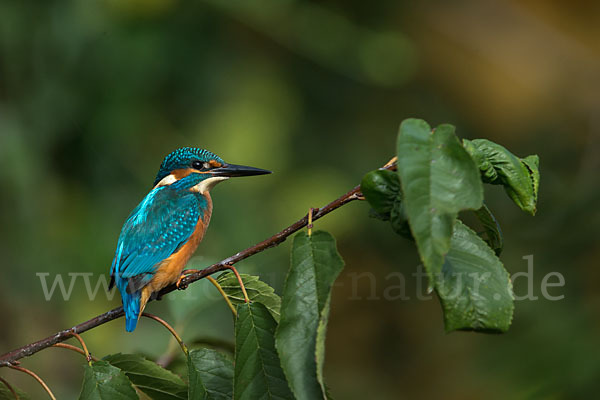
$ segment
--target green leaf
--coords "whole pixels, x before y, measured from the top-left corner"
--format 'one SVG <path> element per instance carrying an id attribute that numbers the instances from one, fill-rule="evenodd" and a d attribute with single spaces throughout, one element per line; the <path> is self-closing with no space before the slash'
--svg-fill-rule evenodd
<path id="1" fill-rule="evenodd" d="M 398 234 L 409 239 L 414 240 L 411 233 L 403 203 L 399 177 L 397 173 L 387 170 L 374 170 L 365 175 L 361 184 L 361 191 L 371 206 L 369 216 L 385 221 L 390 221 L 393 230 Z"/>
<path id="2" fill-rule="evenodd" d="M 264 305 L 260 303 L 243 303 L 237 305 L 237 317 L 235 325 L 236 348 L 235 357 L 234 386 L 234 399 L 246 399 L 250 400 L 257 399 L 294 399 L 280 365 L 280 361 L 275 346 L 274 336 L 277 323 Z"/>
<path id="3" fill-rule="evenodd" d="M 361 184 L 361 191 L 375 212 L 381 215 L 389 215 L 392 209 L 394 202 L 400 191 L 400 182 L 396 173 L 388 170 L 375 170 L 366 174 L 363 178 Z"/>
<path id="4" fill-rule="evenodd" d="M 92 366 L 87 365 L 85 366 L 83 386 L 79 399 L 82 400 L 129 400 L 133 399 L 137 400 L 138 396 L 135 391 L 126 375 L 118 368 L 109 364 L 108 362 L 102 360 L 92 363 Z"/>
<path id="5" fill-rule="evenodd" d="M 0 381 L 0 400 L 15 400 L 15 396 L 13 394 L 4 383 Z M 30 400 L 30 397 L 19 389 L 18 388 L 11 384 L 11 386 L 15 392 L 16 392 L 19 397 L 19 400 Z"/>
<path id="6" fill-rule="evenodd" d="M 320 384 L 324 394 L 326 398 L 329 398 L 327 387 L 325 386 L 323 373 L 325 358 L 325 343 L 327 327 L 328 318 L 330 310 L 330 296 L 326 302 L 321 312 L 321 316 L 317 330 L 316 344 L 315 357 L 317 369 L 317 379 Z"/>
<path id="7" fill-rule="evenodd" d="M 536 207 L 537 201 L 538 197 L 540 176 L 539 169 L 539 157 L 536 155 L 530 155 L 520 160 L 528 169 L 533 186 L 533 202 Z"/>
<path id="8" fill-rule="evenodd" d="M 511 281 L 509 275 L 500 261 L 489 246 L 472 230 L 458 220 L 454 227 L 450 248 L 440 273 L 435 275 L 434 282 L 436 291 L 441 301 L 444 312 L 445 328 L 447 332 L 455 330 L 473 330 L 487 332 L 505 332 L 510 327 L 514 307 Z"/>
<path id="9" fill-rule="evenodd" d="M 132 383 L 138 387 L 144 393 L 154 400 L 166 400 L 187 399 L 187 386 L 180 377 L 149 360 L 139 355 L 118 353 L 104 357 L 103 359 L 124 372 Z"/>
<path id="10" fill-rule="evenodd" d="M 193 347 L 207 347 L 212 349 L 219 350 L 226 354 L 233 356 L 235 349 L 235 345 L 234 340 L 230 340 L 226 339 L 210 337 L 200 337 L 190 340 L 186 340 L 186 342 Z"/>
<path id="11" fill-rule="evenodd" d="M 250 300 L 256 302 L 263 304 L 269 311 L 275 320 L 279 321 L 280 316 L 281 298 L 275 293 L 273 288 L 267 284 L 259 280 L 259 277 L 245 274 L 240 274 Z M 231 302 L 235 305 L 245 303 L 244 297 L 238 281 L 235 275 L 231 272 L 227 272 L 218 276 L 217 281 L 227 295 Z"/>
<path id="12" fill-rule="evenodd" d="M 473 211 L 481 223 L 484 229 L 486 243 L 492 248 L 497 256 L 499 256 L 503 248 L 503 235 L 499 224 L 495 217 L 487 206 L 484 204 L 480 209 Z"/>
<path id="13" fill-rule="evenodd" d="M 208 400 L 229 400 L 233 398 L 233 362 L 223 354 L 215 350 L 203 348 L 191 351 L 188 357 L 189 381 L 189 399 Z"/>
<path id="14" fill-rule="evenodd" d="M 371 218 L 378 219 L 382 221 L 389 221 L 390 219 L 390 215 L 388 214 L 383 214 L 377 213 L 374 209 L 370 208 L 369 211 L 368 216 Z"/>
<path id="15" fill-rule="evenodd" d="M 486 139 L 477 139 L 470 141 L 465 139 L 462 144 L 468 153 L 472 156 L 481 172 L 483 182 L 503 185 L 507 194 L 522 210 L 535 215 L 540 178 L 539 171 L 539 159 L 537 155 L 531 155 L 522 160 L 502 146 Z"/>
<path id="16" fill-rule="evenodd" d="M 483 189 L 479 172 L 473 160 L 461 145 L 454 133 L 454 127 L 450 125 L 440 125 L 433 132 L 425 121 L 414 119 L 407 119 L 401 123 L 398 138 L 398 174 L 400 178 L 404 199 L 404 208 L 423 263 L 430 277 L 439 272 L 444 261 L 444 257 L 449 250 L 453 228 L 458 212 L 465 209 L 478 209 L 482 206 L 483 196 Z"/>
<path id="17" fill-rule="evenodd" d="M 397 197 L 395 201 L 392 209 L 390 215 L 390 223 L 394 231 L 399 235 L 414 241 L 414 237 L 412 235 L 405 208 L 404 202 L 401 201 L 400 197 Z"/>
<path id="18" fill-rule="evenodd" d="M 325 389 L 322 377 L 322 372 L 324 353 L 324 335 L 328 318 L 328 304 L 333 283 L 343 268 L 344 263 L 336 248 L 335 239 L 328 232 L 316 231 L 310 236 L 303 232 L 299 233 L 294 237 L 291 256 L 291 266 L 286 279 L 282 300 L 281 319 L 276 334 L 276 346 L 281 359 L 281 364 L 293 393 L 300 400 L 308 399 L 312 400 L 324 398 Z"/>

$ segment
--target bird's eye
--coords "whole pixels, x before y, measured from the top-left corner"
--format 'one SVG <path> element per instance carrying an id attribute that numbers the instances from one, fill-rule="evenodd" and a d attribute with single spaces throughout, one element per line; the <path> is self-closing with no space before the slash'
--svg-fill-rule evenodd
<path id="1" fill-rule="evenodd" d="M 206 164 L 200 161 L 193 161 L 192 166 L 195 169 L 200 170 L 204 168 L 205 165 Z"/>
<path id="2" fill-rule="evenodd" d="M 193 161 L 192 166 L 192 168 L 199 170 L 207 170 L 211 168 L 211 165 L 207 162 L 197 161 Z"/>

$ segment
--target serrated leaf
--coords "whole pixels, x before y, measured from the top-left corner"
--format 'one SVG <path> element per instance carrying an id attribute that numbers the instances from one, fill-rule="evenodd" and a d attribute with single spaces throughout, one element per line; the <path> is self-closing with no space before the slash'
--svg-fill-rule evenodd
<path id="1" fill-rule="evenodd" d="M 141 356 L 133 354 L 123 354 L 119 353 L 104 357 L 103 359 L 124 372 L 132 383 L 140 390 L 154 400 L 184 400 L 188 398 L 187 393 L 188 389 L 187 386 L 179 376 L 153 362 Z"/>
<path id="2" fill-rule="evenodd" d="M 400 192 L 400 182 L 396 173 L 388 170 L 375 170 L 366 174 L 363 178 L 361 184 L 361 191 L 366 199 L 377 214 L 384 216 L 389 216 L 395 200 Z"/>
<path id="3" fill-rule="evenodd" d="M 233 364 L 232 360 L 221 353 L 215 350 L 203 348 L 191 351 L 188 357 L 189 381 L 189 399 L 208 400 L 230 400 L 233 396 Z"/>
<path id="4" fill-rule="evenodd" d="M 433 132 L 425 121 L 414 119 L 407 119 L 401 124 L 398 136 L 398 173 L 401 183 L 404 206 L 412 234 L 416 242 L 421 259 L 430 278 L 439 272 L 444 261 L 444 257 L 449 250 L 454 223 L 459 211 L 467 209 L 477 209 L 481 207 L 483 199 L 483 189 L 479 172 L 473 160 L 461 145 L 454 133 L 454 127 L 450 125 L 440 125 Z"/>
<path id="5" fill-rule="evenodd" d="M 537 205 L 538 194 L 539 188 L 540 175 L 539 170 L 539 157 L 536 155 L 530 155 L 520 160 L 528 169 L 533 186 L 533 199 L 534 205 Z"/>
<path id="6" fill-rule="evenodd" d="M 330 398 L 327 388 L 324 383 L 324 378 L 323 373 L 325 358 L 325 346 L 327 327 L 328 318 L 330 310 L 330 296 L 326 302 L 321 312 L 321 316 L 317 330 L 315 357 L 317 369 L 317 379 L 321 385 L 324 394 L 326 398 Z"/>
<path id="7" fill-rule="evenodd" d="M 539 159 L 537 155 L 531 155 L 523 159 L 519 158 L 502 146 L 486 139 L 477 139 L 470 141 L 465 139 L 462 144 L 476 162 L 481 172 L 483 181 L 487 183 L 503 185 L 507 194 L 522 210 L 534 215 L 536 211 L 537 198 L 539 186 Z"/>
<path id="8" fill-rule="evenodd" d="M 480 209 L 473 211 L 483 226 L 486 237 L 484 239 L 488 245 L 492 248 L 497 256 L 501 254 L 503 247 L 503 235 L 499 224 L 495 217 L 487 206 L 484 204 Z"/>
<path id="9" fill-rule="evenodd" d="M 444 312 L 445 328 L 447 332 L 455 330 L 473 330 L 487 332 L 505 332 L 510 327 L 514 307 L 511 281 L 508 273 L 501 262 L 488 245 L 472 230 L 458 220 L 455 225 L 450 248 L 440 273 L 435 275 L 434 284 L 437 293 L 440 298 Z"/>
<path id="10" fill-rule="evenodd" d="M 243 303 L 237 305 L 237 316 L 235 326 L 236 345 L 234 375 L 234 399 L 238 400 L 271 399 L 294 399 L 284 375 L 276 349 L 274 336 L 277 323 L 264 305 L 260 303 Z"/>
<path id="11" fill-rule="evenodd" d="M 300 400 L 308 399 L 312 400 L 325 398 L 325 388 L 322 379 L 322 372 L 324 352 L 324 334 L 328 318 L 326 307 L 330 299 L 332 286 L 345 264 L 336 249 L 335 239 L 328 232 L 316 231 L 310 236 L 303 232 L 297 234 L 293 239 L 290 269 L 286 278 L 282 300 L 281 319 L 276 334 L 276 346 L 281 360 L 281 364 L 293 393 Z"/>
<path id="12" fill-rule="evenodd" d="M 101 360 L 93 363 L 91 366 L 85 365 L 83 386 L 79 398 L 81 400 L 137 400 L 138 396 L 135 391 L 126 375 L 118 368 L 109 364 L 108 362 Z"/>
<path id="13" fill-rule="evenodd" d="M 0 400 L 15 400 L 15 396 L 14 395 L 3 382 L 0 381 Z M 25 393 L 15 386 L 16 385 L 11 384 L 11 386 L 18 396 L 20 400 L 30 400 L 31 398 Z"/>
<path id="14" fill-rule="evenodd" d="M 279 321 L 280 316 L 281 298 L 275 293 L 273 288 L 264 282 L 260 281 L 258 276 L 254 276 L 245 274 L 240 274 L 250 300 L 256 302 L 263 304 L 269 311 L 275 320 Z M 227 272 L 218 276 L 217 281 L 227 295 L 231 302 L 235 305 L 246 303 L 238 281 L 235 275 L 231 272 Z"/>

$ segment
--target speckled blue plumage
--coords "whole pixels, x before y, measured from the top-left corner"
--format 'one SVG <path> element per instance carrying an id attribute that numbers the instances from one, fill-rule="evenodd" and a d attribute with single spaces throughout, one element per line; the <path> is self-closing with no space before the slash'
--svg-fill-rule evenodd
<path id="1" fill-rule="evenodd" d="M 190 168 L 190 162 L 193 160 L 198 160 L 203 162 L 207 162 L 211 160 L 215 160 L 219 162 L 224 163 L 222 159 L 210 151 L 198 148 L 185 147 L 176 150 L 166 156 L 161 165 L 159 171 L 155 180 L 154 185 L 158 184 L 158 182 L 175 170 L 180 169 Z"/>
<path id="2" fill-rule="evenodd" d="M 132 212 L 124 224 L 118 241 L 116 254 L 111 267 L 111 273 L 121 294 L 126 318 L 126 329 L 130 332 L 136 328 L 140 307 L 141 288 L 151 280 L 161 262 L 170 256 L 186 243 L 194 231 L 199 218 L 202 218 L 207 206 L 207 200 L 202 194 L 190 191 L 191 188 L 210 176 L 205 174 L 194 173 L 170 185 L 153 188 Z M 173 165 L 184 162 L 182 152 L 189 152 L 200 149 L 180 149 L 167 157 L 162 165 Z M 213 160 L 219 158 L 206 151 L 201 151 Z M 199 152 L 194 152 L 194 157 L 198 157 Z"/>

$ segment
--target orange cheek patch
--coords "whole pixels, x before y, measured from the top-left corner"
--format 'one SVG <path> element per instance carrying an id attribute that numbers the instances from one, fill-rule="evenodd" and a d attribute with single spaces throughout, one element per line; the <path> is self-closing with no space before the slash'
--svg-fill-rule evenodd
<path id="1" fill-rule="evenodd" d="M 171 174 L 178 180 L 179 180 L 186 177 L 190 175 L 193 171 L 193 170 L 189 168 L 187 169 L 180 169 L 174 170 Z"/>
<path id="2" fill-rule="evenodd" d="M 211 167 L 216 168 L 223 166 L 221 165 L 223 164 L 215 160 L 209 160 L 208 162 Z"/>

